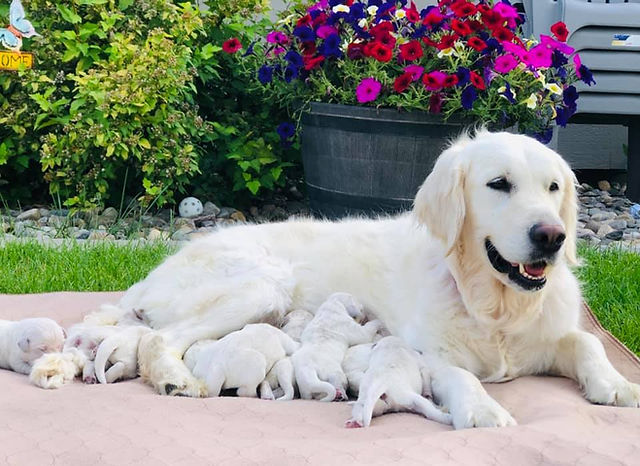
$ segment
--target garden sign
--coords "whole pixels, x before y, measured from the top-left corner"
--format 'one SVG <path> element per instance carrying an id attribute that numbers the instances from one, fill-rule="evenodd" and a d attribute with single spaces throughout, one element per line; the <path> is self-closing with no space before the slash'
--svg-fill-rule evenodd
<path id="1" fill-rule="evenodd" d="M 25 12 L 20 0 L 12 0 L 10 7 L 9 25 L 5 28 L 0 28 L 0 44 L 9 51 L 0 50 L 0 70 L 9 70 L 14 71 L 23 68 L 31 68 L 33 65 L 33 54 L 26 52 L 21 52 L 22 42 L 23 37 L 27 38 L 39 36 L 30 22 L 25 19 Z"/>

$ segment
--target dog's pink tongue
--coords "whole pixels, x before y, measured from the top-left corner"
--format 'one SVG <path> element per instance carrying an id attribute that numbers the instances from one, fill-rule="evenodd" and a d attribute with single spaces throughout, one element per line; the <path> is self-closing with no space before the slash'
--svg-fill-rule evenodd
<path id="1" fill-rule="evenodd" d="M 542 276 L 544 273 L 544 269 L 545 269 L 544 265 L 541 265 L 535 266 L 531 264 L 525 264 L 523 269 L 527 272 L 526 273 L 532 276 L 537 277 Z"/>

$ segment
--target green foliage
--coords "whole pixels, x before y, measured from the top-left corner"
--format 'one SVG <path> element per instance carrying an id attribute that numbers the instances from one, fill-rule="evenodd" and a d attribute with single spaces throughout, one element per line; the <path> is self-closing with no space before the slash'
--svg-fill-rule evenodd
<path id="1" fill-rule="evenodd" d="M 284 153 L 273 130 L 279 110 L 272 104 L 265 105 L 259 94 L 248 91 L 248 82 L 254 78 L 239 66 L 239 57 L 222 52 L 221 42 L 235 35 L 247 46 L 252 37 L 263 32 L 264 24 L 251 19 L 265 9 L 264 0 L 211 0 L 208 13 L 200 12 L 188 3 L 175 4 L 170 0 L 31 0 L 25 4 L 27 14 L 43 37 L 25 41 L 25 49 L 36 53 L 35 69 L 11 73 L 0 72 L 0 180 L 9 180 L 0 193 L 8 200 L 46 200 L 46 189 L 66 200 L 65 205 L 79 207 L 121 203 L 122 193 L 139 197 L 143 204 L 174 202 L 178 193 L 191 192 L 234 203 L 284 184 L 283 169 L 291 164 L 282 157 L 295 158 L 296 152 Z M 219 194 L 234 189 L 240 193 L 237 199 Z"/>

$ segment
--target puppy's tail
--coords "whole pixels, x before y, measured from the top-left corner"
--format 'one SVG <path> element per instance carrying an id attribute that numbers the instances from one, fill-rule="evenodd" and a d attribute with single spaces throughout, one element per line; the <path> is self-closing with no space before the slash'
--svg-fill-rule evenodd
<path id="1" fill-rule="evenodd" d="M 103 340 L 100 344 L 96 353 L 95 360 L 95 374 L 100 383 L 105 384 L 107 383 L 105 373 L 107 363 L 112 354 L 118 346 L 119 342 L 117 336 L 112 336 Z"/>
<path id="2" fill-rule="evenodd" d="M 385 392 L 387 389 L 387 383 L 381 380 L 374 380 L 367 384 L 368 381 L 363 380 L 361 384 L 358 400 L 358 403 L 362 403 L 363 407 L 363 411 L 362 415 L 364 427 L 369 427 L 373 414 L 374 409 L 377 402 Z"/>
<path id="3" fill-rule="evenodd" d="M 319 379 L 315 370 L 310 367 L 296 367 L 296 378 L 302 394 L 303 391 L 311 395 L 314 393 L 326 393 L 326 396 L 320 399 L 320 401 L 334 401 L 336 397 L 336 390 L 334 386 L 328 382 Z"/>
<path id="4" fill-rule="evenodd" d="M 288 335 L 281 331 L 280 341 L 284 349 L 287 356 L 290 356 L 300 348 L 300 344 L 294 340 Z"/>

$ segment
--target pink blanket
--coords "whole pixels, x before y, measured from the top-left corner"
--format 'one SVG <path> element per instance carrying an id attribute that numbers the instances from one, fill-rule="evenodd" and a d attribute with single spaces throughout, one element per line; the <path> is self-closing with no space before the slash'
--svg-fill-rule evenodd
<path id="1" fill-rule="evenodd" d="M 330 465 L 353 464 L 500 464 L 517 465 L 542 464 L 577 464 L 581 465 L 640 464 L 640 409 L 593 406 L 583 399 L 575 383 L 563 378 L 527 377 L 503 384 L 488 384 L 487 389 L 517 420 L 519 426 L 499 429 L 488 428 L 459 431 L 412 414 L 391 414 L 375 419 L 369 429 L 344 429 L 343 424 L 351 412 L 348 404 L 301 401 L 281 402 L 234 398 L 196 399 L 160 397 L 139 380 L 107 385 L 84 385 L 77 381 L 58 390 L 47 391 L 30 385 L 26 376 L 0 370 L 0 464 L 32 465 L 94 465 L 155 464 L 160 465 L 237 464 L 292 465 L 309 464 Z M 116 301 L 119 293 L 55 293 L 43 295 L 0 296 L 0 319 L 17 319 L 36 316 L 51 316 L 67 327 L 101 303 Z M 583 326 L 600 337 L 614 366 L 632 381 L 640 382 L 640 361 L 600 326 L 586 308 Z"/>

